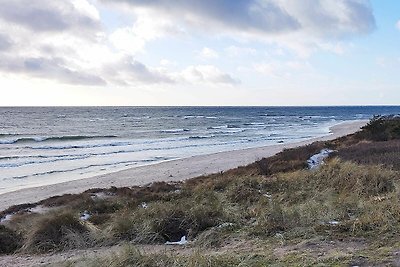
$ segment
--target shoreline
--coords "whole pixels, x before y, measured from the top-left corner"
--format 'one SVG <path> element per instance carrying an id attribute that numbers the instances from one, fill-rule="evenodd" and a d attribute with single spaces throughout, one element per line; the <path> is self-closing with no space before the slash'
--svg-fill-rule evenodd
<path id="1" fill-rule="evenodd" d="M 13 205 L 17 205 L 27 203 L 33 203 L 57 195 L 80 193 L 91 188 L 108 188 L 112 186 L 121 187 L 143 185 L 158 181 L 179 181 L 223 171 L 250 164 L 262 158 L 272 156 L 284 149 L 306 145 L 318 141 L 327 141 L 356 132 L 369 121 L 365 120 L 354 120 L 343 122 L 334 126 L 330 127 L 330 134 L 320 137 L 313 138 L 303 141 L 291 143 L 236 150 L 215 153 L 162 162 L 156 164 L 132 168 L 120 171 L 88 178 L 49 185 L 27 188 L 5 193 L 0 195 L 0 210 L 3 210 Z"/>

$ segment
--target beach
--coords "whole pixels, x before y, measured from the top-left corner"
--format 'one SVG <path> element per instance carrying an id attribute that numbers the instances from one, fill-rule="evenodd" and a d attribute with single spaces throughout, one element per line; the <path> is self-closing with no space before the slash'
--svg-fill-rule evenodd
<path id="1" fill-rule="evenodd" d="M 17 191 L 5 193 L 0 195 L 0 209 L 3 210 L 11 206 L 26 203 L 33 203 L 49 197 L 58 195 L 79 193 L 92 188 L 125 187 L 140 185 L 145 185 L 153 182 L 162 181 L 179 181 L 192 178 L 203 175 L 221 172 L 251 163 L 262 158 L 271 156 L 287 148 L 292 148 L 309 144 L 316 141 L 325 141 L 334 139 L 349 134 L 354 133 L 368 122 L 365 120 L 355 120 L 341 123 L 330 128 L 330 134 L 322 137 L 314 138 L 299 142 L 280 144 L 247 149 L 234 150 L 230 151 L 190 157 L 181 159 L 168 161 L 146 166 L 132 168 L 125 170 L 89 178 L 49 185 L 23 189 Z"/>

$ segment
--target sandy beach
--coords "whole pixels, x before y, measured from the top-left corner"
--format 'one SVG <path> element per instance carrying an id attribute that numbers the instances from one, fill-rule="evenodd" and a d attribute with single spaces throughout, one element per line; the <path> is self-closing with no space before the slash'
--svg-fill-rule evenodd
<path id="1" fill-rule="evenodd" d="M 126 186 L 143 185 L 157 181 L 178 181 L 203 175 L 215 173 L 228 170 L 240 166 L 244 166 L 264 157 L 269 157 L 281 151 L 286 148 L 291 148 L 308 144 L 317 141 L 331 140 L 349 134 L 354 133 L 368 122 L 364 120 L 359 120 L 355 121 L 350 121 L 339 124 L 330 129 L 331 133 L 325 136 L 311 139 L 302 142 L 283 144 L 224 152 L 206 155 L 195 156 L 187 158 L 170 161 L 148 166 L 138 167 L 104 175 L 78 180 L 32 188 L 28 188 L 0 195 L 0 210 L 6 209 L 10 206 L 19 204 L 36 202 L 52 196 L 73 193 L 79 193 L 91 188 L 106 188 L 112 186 L 121 187 Z"/>

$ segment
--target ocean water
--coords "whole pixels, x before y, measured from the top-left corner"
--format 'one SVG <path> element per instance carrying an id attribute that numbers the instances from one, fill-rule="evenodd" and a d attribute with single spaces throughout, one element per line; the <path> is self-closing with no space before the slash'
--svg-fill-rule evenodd
<path id="1" fill-rule="evenodd" d="M 92 107 L 0 108 L 0 193 L 17 190 L 23 188 L 55 183 L 90 177 L 138 166 L 197 155 L 239 149 L 299 141 L 328 134 L 331 126 L 347 120 L 368 119 L 377 114 L 400 114 L 400 107 L 376 107 L 116 107 Z"/>

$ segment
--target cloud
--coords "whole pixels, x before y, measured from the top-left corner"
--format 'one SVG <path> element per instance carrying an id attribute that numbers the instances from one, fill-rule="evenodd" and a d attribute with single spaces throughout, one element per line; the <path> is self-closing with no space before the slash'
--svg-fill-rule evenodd
<path id="1" fill-rule="evenodd" d="M 248 0 L 203 0 L 201 1 L 195 0 L 119 0 L 119 2 L 131 4 L 134 7 L 155 9 L 164 13 L 181 18 L 190 24 L 201 27 L 207 27 L 210 22 L 216 26 L 220 27 L 236 29 L 242 31 L 269 32 L 280 32 L 288 30 L 293 30 L 299 27 L 297 21 L 293 18 L 283 9 L 278 5 L 272 1 Z M 102 1 L 115 2 L 117 1 L 104 0 Z"/>
<path id="2" fill-rule="evenodd" d="M 232 45 L 226 48 L 225 47 L 225 52 L 231 57 L 245 56 L 249 56 L 249 55 L 253 56 L 257 54 L 257 50 L 253 48 L 247 47 L 240 47 Z"/>
<path id="3" fill-rule="evenodd" d="M 12 42 L 10 38 L 6 35 L 2 34 L 0 34 L 0 52 L 3 51 L 7 50 L 12 46 Z"/>
<path id="4" fill-rule="evenodd" d="M 33 0 L 28 3 L 22 0 L 8 1 L 0 0 L 0 32 L 5 32 L 0 37 L 0 59 L 0 71 L 4 73 L 11 73 L 31 77 L 53 80 L 61 83 L 87 85 L 103 85 L 107 83 L 94 69 L 86 66 L 92 60 L 90 50 L 96 51 L 101 44 L 99 40 L 102 32 L 100 18 L 97 9 L 86 0 L 56 1 L 49 1 Z"/>
<path id="5" fill-rule="evenodd" d="M 25 0 L 12 0 L 14 1 L 0 0 L 0 17 L 5 24 L 12 24 L 27 28 L 36 32 L 59 32 L 73 29 L 79 31 L 83 31 L 87 29 L 98 29 L 100 26 L 99 21 L 99 17 L 94 14 L 93 9 L 90 13 L 90 4 L 83 0 L 67 1 L 46 1 L 46 4 L 41 0 L 30 0 L 28 4 Z"/>
<path id="6" fill-rule="evenodd" d="M 132 58 L 132 57 L 127 56 L 121 58 L 112 64 L 108 64 L 104 66 L 102 72 L 105 77 L 112 82 L 121 85 L 128 85 L 140 83 L 146 84 L 169 83 L 173 83 L 175 82 L 169 75 L 158 70 L 154 69 L 148 67 L 142 63 Z"/>
<path id="7" fill-rule="evenodd" d="M 400 19 L 396 24 L 396 27 L 399 31 L 400 29 Z"/>
<path id="8" fill-rule="evenodd" d="M 311 73 L 313 70 L 310 64 L 306 61 L 272 61 L 268 62 L 255 63 L 253 66 L 254 71 L 263 75 L 269 76 L 277 78 L 289 78 L 296 74 L 303 73 Z"/>
<path id="9" fill-rule="evenodd" d="M 2 57 L 0 61 L 0 70 L 13 73 L 18 73 L 28 75 L 39 78 L 53 79 L 63 83 L 86 85 L 104 85 L 107 83 L 101 78 L 92 74 L 74 70 L 65 66 L 64 60 L 60 58 L 54 58 L 32 57 L 28 58 Z"/>
<path id="10" fill-rule="evenodd" d="M 210 48 L 206 47 L 205 47 L 200 51 L 198 53 L 198 57 L 202 59 L 215 59 L 219 57 L 219 53 L 214 50 Z"/>
<path id="11" fill-rule="evenodd" d="M 134 8 L 146 8 L 158 11 L 176 20 L 182 20 L 192 27 L 198 27 L 210 31 L 223 28 L 228 31 L 265 36 L 288 33 L 305 32 L 317 36 L 340 37 L 344 35 L 365 33 L 369 32 L 375 28 L 375 22 L 369 2 L 365 0 L 306 0 L 302 1 L 284 0 L 199 0 L 118 0 L 121 2 L 129 4 Z M 102 0 L 108 2 L 112 0 Z"/>
<path id="12" fill-rule="evenodd" d="M 140 44 L 135 48 L 130 38 L 124 38 L 124 34 L 129 36 L 130 32 L 124 32 L 129 28 L 121 29 L 120 45 L 116 51 L 107 45 L 109 39 L 101 28 L 100 16 L 96 7 L 85 0 L 75 0 L 69 1 L 65 0 L 45 2 L 37 0 L 30 1 L 28 5 L 23 0 L 9 1 L 0 1 L 0 31 L 8 34 L 0 34 L 0 71 L 4 73 L 11 73 L 29 77 L 41 78 L 74 85 L 101 86 L 109 84 L 125 85 L 136 84 L 173 83 L 174 81 L 160 71 L 148 67 L 142 63 L 134 60 L 130 57 L 123 55 L 134 50 L 140 50 L 144 44 Z M 156 37 L 154 28 L 166 30 L 170 24 L 159 20 L 154 20 L 152 24 L 139 20 L 132 28 L 139 37 L 133 41 L 141 40 L 146 41 Z M 134 48 L 127 52 L 124 48 L 130 46 Z M 118 30 L 112 37 L 118 39 Z"/>
<path id="13" fill-rule="evenodd" d="M 302 1 L 284 0 L 191 0 L 100 0 L 104 3 L 112 3 L 114 7 L 120 5 L 125 11 L 127 6 L 136 13 L 143 10 L 149 14 L 153 14 L 152 18 L 162 18 L 170 21 L 189 32 L 217 37 L 228 37 L 241 42 L 260 41 L 267 44 L 271 44 L 295 53 L 298 57 L 309 57 L 312 53 L 321 50 L 342 54 L 344 51 L 340 42 L 357 35 L 368 34 L 376 28 L 375 21 L 369 0 L 306 0 Z"/>
<path id="14" fill-rule="evenodd" d="M 136 20 L 132 26 L 117 28 L 114 32 L 110 34 L 109 39 L 115 48 L 130 54 L 135 54 L 144 51 L 145 45 L 150 41 L 158 39 L 167 35 L 174 35 L 176 36 L 185 34 L 183 29 L 171 21 L 148 12 L 141 10 L 135 12 Z"/>
<path id="15" fill-rule="evenodd" d="M 185 69 L 180 73 L 179 73 L 177 78 L 195 84 L 203 83 L 212 84 L 219 84 L 236 85 L 240 83 L 240 81 L 234 78 L 230 75 L 221 71 L 221 70 L 214 66 L 210 65 L 198 65 L 196 66 L 190 66 Z"/>

